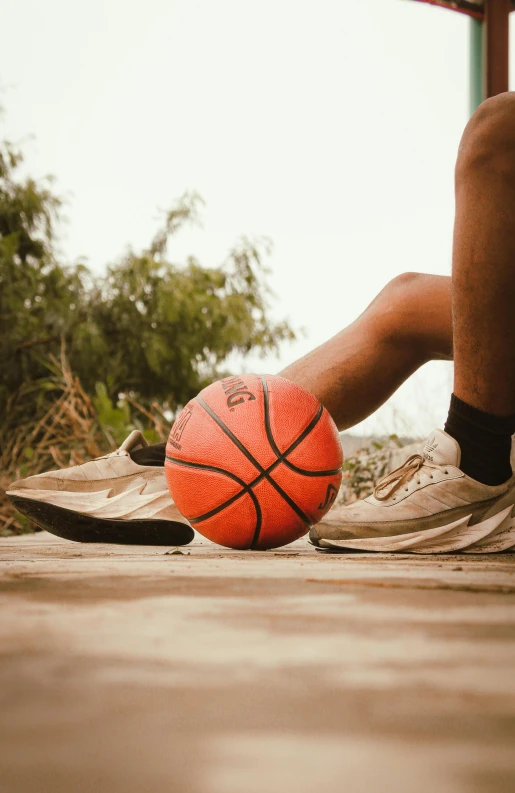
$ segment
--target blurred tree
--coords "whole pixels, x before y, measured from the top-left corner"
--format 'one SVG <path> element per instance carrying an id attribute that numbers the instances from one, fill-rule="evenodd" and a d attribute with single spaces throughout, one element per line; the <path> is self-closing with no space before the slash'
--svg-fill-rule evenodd
<path id="1" fill-rule="evenodd" d="M 61 205 L 48 179 L 39 183 L 18 175 L 22 158 L 20 152 L 5 142 L 0 150 L 0 411 L 17 389 L 48 374 L 44 364 L 49 354 L 57 355 L 64 338 L 72 372 L 80 379 L 86 392 L 93 395 L 97 382 L 105 383 L 105 391 L 115 405 L 121 392 L 128 392 L 144 405 L 156 400 L 173 410 L 197 393 L 200 388 L 225 373 L 224 364 L 231 352 L 273 351 L 281 341 L 295 337 L 287 322 L 275 323 L 269 317 L 269 296 L 263 259 L 269 247 L 265 239 L 254 242 L 243 237 L 219 268 L 205 268 L 191 256 L 183 267 L 167 260 L 168 239 L 187 222 L 196 222 L 201 199 L 195 194 L 185 194 L 167 214 L 164 223 L 147 250 L 137 253 L 131 250 L 118 262 L 108 267 L 105 277 L 95 279 L 83 264 L 65 266 L 57 260 L 55 230 Z"/>
<path id="2" fill-rule="evenodd" d="M 40 360 L 41 352 L 53 344 L 58 349 L 60 337 L 69 333 L 78 316 L 85 313 L 88 297 L 85 283 L 87 270 L 81 264 L 69 269 L 56 261 L 54 242 L 54 224 L 58 216 L 60 201 L 51 191 L 50 179 L 38 184 L 31 178 L 15 180 L 15 173 L 22 160 L 21 153 L 5 142 L 0 147 L 0 409 L 2 413 L 7 399 L 20 385 L 43 375 L 46 371 Z"/>
<path id="3" fill-rule="evenodd" d="M 156 235 L 148 249 L 140 253 L 130 252 L 119 262 L 109 267 L 105 278 L 96 283 L 91 294 L 90 318 L 94 329 L 88 329 L 89 344 L 83 339 L 79 347 L 95 358 L 95 367 L 102 367 L 102 361 L 108 357 L 109 365 L 105 380 L 113 398 L 121 391 L 133 391 L 143 400 L 157 399 L 173 409 L 184 403 L 210 382 L 223 374 L 225 360 L 233 352 L 247 353 L 251 350 L 267 351 L 276 349 L 280 341 L 293 338 L 293 333 L 286 323 L 273 323 L 268 316 L 268 291 L 262 259 L 268 248 L 267 240 L 253 241 L 243 238 L 230 252 L 225 262 L 219 268 L 205 268 L 191 255 L 184 266 L 173 265 L 167 258 L 168 239 L 186 222 L 196 221 L 200 197 L 187 194 L 167 213 L 165 225 Z M 91 388 L 94 373 L 81 365 L 79 370 L 85 386 Z"/>

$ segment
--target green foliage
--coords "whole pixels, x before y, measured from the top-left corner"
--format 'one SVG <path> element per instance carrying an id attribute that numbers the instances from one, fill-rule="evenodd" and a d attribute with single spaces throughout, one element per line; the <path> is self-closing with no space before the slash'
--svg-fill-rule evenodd
<path id="1" fill-rule="evenodd" d="M 262 263 L 266 243 L 243 239 L 230 253 L 225 263 L 219 268 L 205 268 L 192 256 L 183 267 L 169 263 L 154 241 L 149 250 L 140 255 L 130 252 L 117 264 L 108 268 L 106 277 L 95 286 L 90 316 L 94 330 L 94 344 L 91 344 L 92 332 L 88 330 L 90 342 L 82 339 L 81 346 L 96 363 L 88 368 L 71 360 L 74 371 L 80 371 L 85 388 L 91 388 L 94 374 L 107 356 L 110 362 L 107 381 L 111 397 L 122 391 L 135 392 L 144 402 L 156 398 L 174 410 L 210 382 L 222 374 L 224 361 L 234 350 L 244 354 L 255 348 L 264 351 L 276 349 L 279 342 L 294 337 L 286 323 L 272 324 L 268 318 L 267 291 Z M 184 212 L 184 200 L 175 211 Z"/>
<path id="2" fill-rule="evenodd" d="M 295 337 L 287 323 L 274 323 L 269 317 L 269 293 L 263 259 L 268 249 L 266 240 L 253 241 L 243 238 L 231 251 L 220 267 L 204 267 L 191 255 L 184 265 L 171 263 L 166 256 L 169 240 L 185 223 L 196 221 L 201 200 L 196 194 L 185 194 L 172 208 L 146 251 L 129 251 L 100 278 L 95 278 L 82 263 L 67 267 L 58 261 L 55 245 L 55 228 L 62 202 L 52 193 L 49 179 L 39 184 L 31 179 L 16 178 L 22 155 L 7 143 L 0 146 L 0 357 L 1 361 L 0 410 L 4 410 L 10 395 L 23 385 L 45 377 L 44 359 L 50 354 L 58 355 L 63 338 L 71 368 L 87 392 L 94 395 L 97 381 L 105 384 L 104 397 L 111 400 L 111 410 L 116 411 L 120 394 L 127 393 L 147 406 L 155 399 L 174 412 L 205 385 L 225 373 L 224 364 L 229 354 L 274 351 L 280 342 Z M 124 417 L 113 414 L 111 418 L 117 427 Z"/>
<path id="3" fill-rule="evenodd" d="M 30 530 L 24 518 L 14 514 L 2 491 L 10 481 L 53 467 L 75 464 L 117 446 L 131 429 L 143 429 L 150 442 L 164 440 L 174 413 L 203 387 L 226 373 L 227 358 L 234 353 L 275 351 L 281 342 L 295 337 L 287 322 L 273 322 L 269 315 L 269 293 L 263 259 L 269 248 L 267 240 L 240 239 L 219 267 L 205 267 L 191 255 L 184 264 L 172 263 L 167 256 L 169 240 L 186 223 L 197 222 L 201 199 L 197 194 L 185 194 L 171 209 L 146 250 L 130 251 L 96 278 L 82 262 L 68 265 L 59 260 L 56 244 L 61 205 L 49 178 L 38 182 L 20 175 L 21 153 L 9 143 L 0 144 L 0 427 L 4 441 L 0 454 L 0 533 Z"/>
<path id="4" fill-rule="evenodd" d="M 0 146 L 0 362 L 2 375 L 0 382 L 0 409 L 4 409 L 9 395 L 23 384 L 44 375 L 44 369 L 38 359 L 41 345 L 59 344 L 60 336 L 69 332 L 80 310 L 86 301 L 84 282 L 85 270 L 79 265 L 73 268 L 64 267 L 57 262 L 54 252 L 54 224 L 58 216 L 60 200 L 51 193 L 49 180 L 39 185 L 31 179 L 15 180 L 15 173 L 21 162 L 21 155 L 7 143 Z"/>
<path id="5" fill-rule="evenodd" d="M 381 441 L 373 441 L 371 447 L 359 449 L 356 454 L 344 461 L 341 500 L 348 503 L 367 497 L 372 493 L 375 485 L 386 473 L 392 451 L 402 447 L 402 442 L 394 433 Z"/>

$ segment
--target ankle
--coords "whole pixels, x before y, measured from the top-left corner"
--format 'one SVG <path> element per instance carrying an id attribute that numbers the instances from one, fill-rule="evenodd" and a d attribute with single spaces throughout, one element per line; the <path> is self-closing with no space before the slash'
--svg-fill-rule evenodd
<path id="1" fill-rule="evenodd" d="M 449 413 L 444 430 L 459 443 L 461 451 L 460 469 L 471 478 L 486 485 L 493 486 L 502 484 L 512 476 L 511 457 L 512 435 L 515 431 L 515 416 L 499 417 L 471 406 L 453 394 L 451 398 Z"/>

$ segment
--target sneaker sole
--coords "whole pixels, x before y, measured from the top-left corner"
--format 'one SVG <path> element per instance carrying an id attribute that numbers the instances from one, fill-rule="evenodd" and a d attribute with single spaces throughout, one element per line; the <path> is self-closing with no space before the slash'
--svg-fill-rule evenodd
<path id="1" fill-rule="evenodd" d="M 443 526 L 405 534 L 393 536 L 340 540 L 328 540 L 318 537 L 315 528 L 310 531 L 310 542 L 320 550 L 336 553 L 361 552 L 434 554 L 451 553 L 475 553 L 479 554 L 509 552 L 515 550 L 515 519 L 512 514 L 514 509 L 511 505 L 477 524 L 469 526 L 470 515 Z"/>
<path id="2" fill-rule="evenodd" d="M 179 546 L 188 544 L 194 539 L 194 530 L 189 526 L 178 522 L 150 519 L 121 520 L 101 518 L 77 512 L 48 503 L 13 495 L 9 499 L 17 510 L 41 528 L 59 537 L 76 542 L 133 545 Z"/>

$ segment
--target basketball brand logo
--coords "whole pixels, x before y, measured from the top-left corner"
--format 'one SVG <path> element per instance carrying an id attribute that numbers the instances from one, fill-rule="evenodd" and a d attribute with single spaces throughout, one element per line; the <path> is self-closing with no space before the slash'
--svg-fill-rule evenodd
<path id="1" fill-rule="evenodd" d="M 180 441 L 185 428 L 192 414 L 191 408 L 185 407 L 181 413 L 173 426 L 169 439 L 169 443 L 179 450 L 181 449 Z"/>
<path id="2" fill-rule="evenodd" d="M 237 377 L 230 377 L 222 380 L 221 383 L 225 393 L 227 401 L 227 406 L 232 410 L 236 405 L 241 404 L 245 401 L 245 396 L 248 397 L 247 401 L 252 401 L 256 399 L 255 395 L 249 391 L 247 387 L 241 379 Z"/>
<path id="3" fill-rule="evenodd" d="M 338 490 L 331 484 L 329 484 L 327 488 L 325 499 L 318 507 L 319 510 L 327 510 L 334 502 L 336 498 Z"/>

